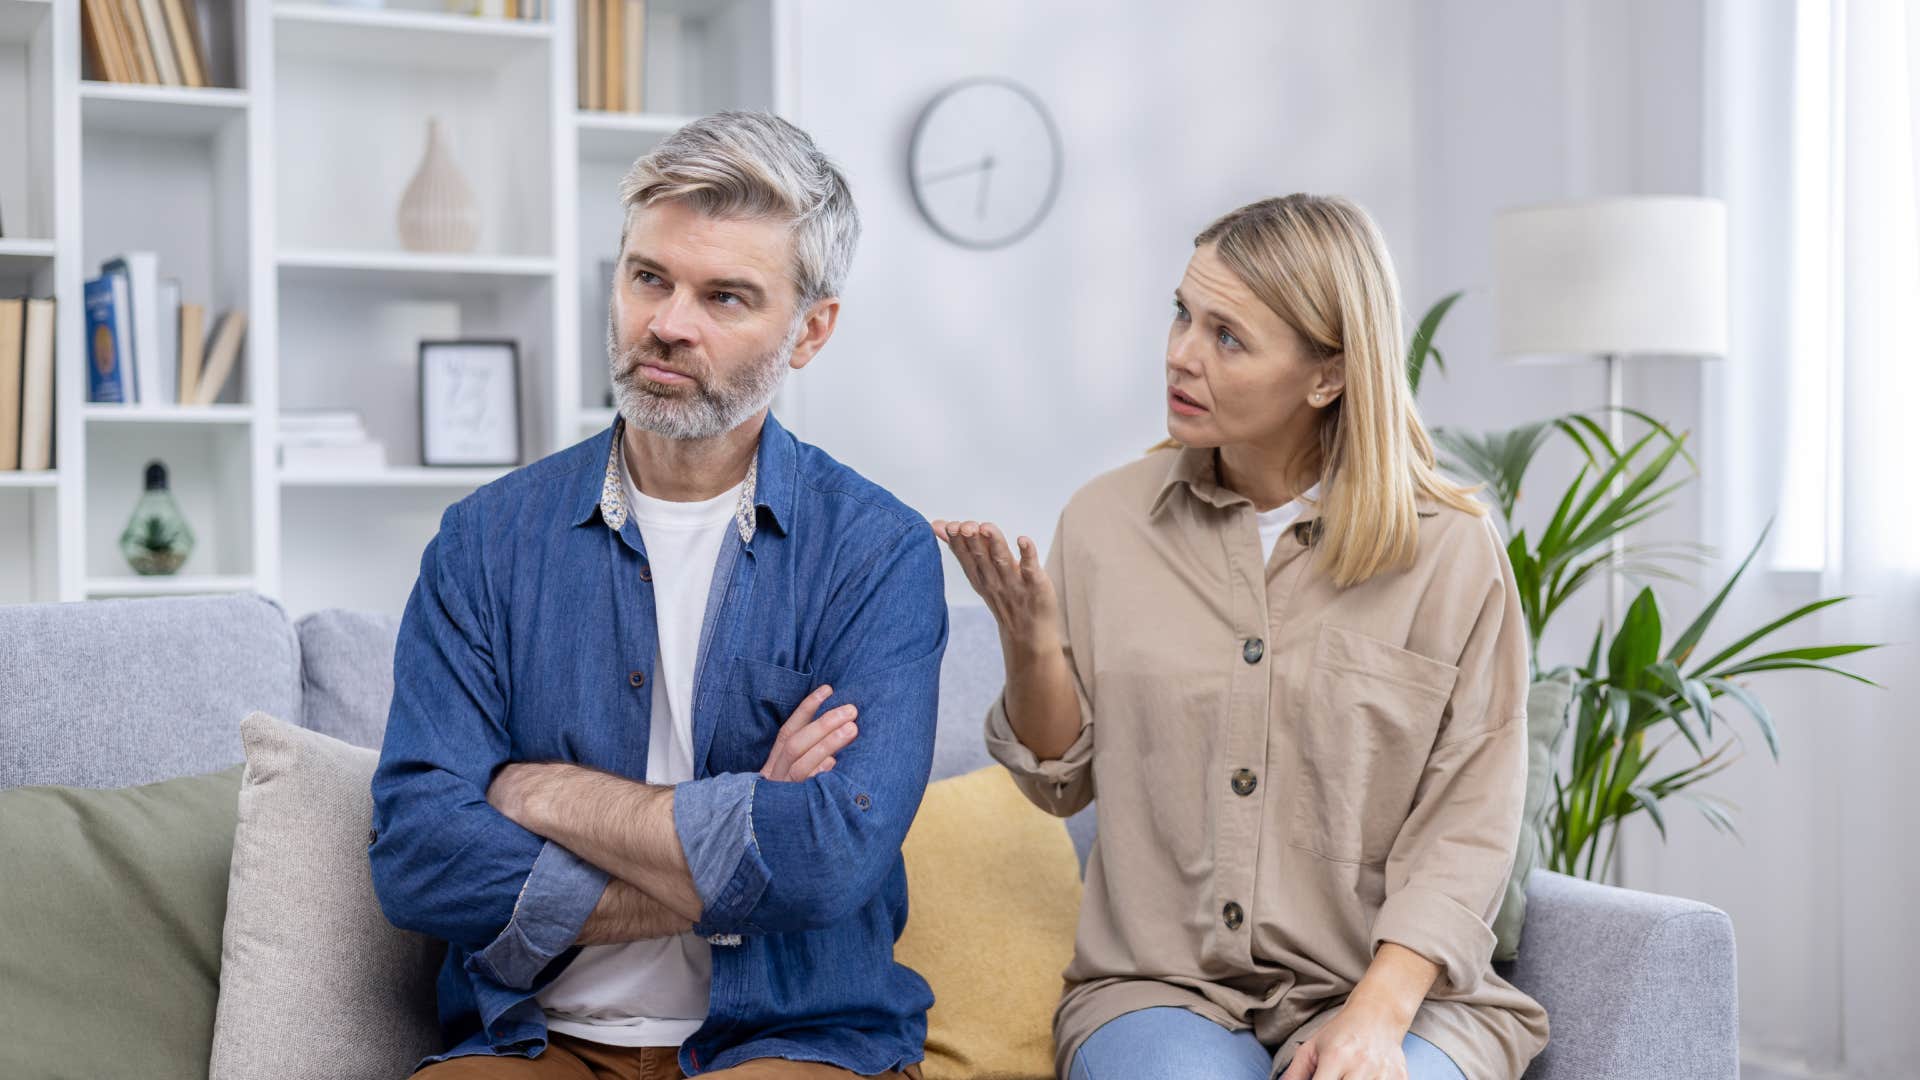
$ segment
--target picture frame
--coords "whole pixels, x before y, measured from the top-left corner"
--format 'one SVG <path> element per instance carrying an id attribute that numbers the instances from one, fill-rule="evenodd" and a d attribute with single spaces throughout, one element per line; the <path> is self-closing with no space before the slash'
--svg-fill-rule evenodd
<path id="1" fill-rule="evenodd" d="M 420 461 L 428 467 L 517 467 L 521 461 L 521 398 L 517 341 L 506 339 L 423 339 L 418 345 Z"/>

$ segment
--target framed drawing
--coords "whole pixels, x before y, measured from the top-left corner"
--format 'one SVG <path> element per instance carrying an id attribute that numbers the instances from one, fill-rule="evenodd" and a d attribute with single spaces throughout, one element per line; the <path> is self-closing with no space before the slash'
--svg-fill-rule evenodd
<path id="1" fill-rule="evenodd" d="M 422 340 L 419 345 L 421 461 L 426 466 L 518 466 L 521 455 L 517 342 L 511 340 Z"/>

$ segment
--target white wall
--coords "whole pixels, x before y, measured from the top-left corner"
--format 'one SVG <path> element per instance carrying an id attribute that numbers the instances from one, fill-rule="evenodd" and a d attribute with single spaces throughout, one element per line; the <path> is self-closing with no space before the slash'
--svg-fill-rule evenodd
<path id="1" fill-rule="evenodd" d="M 1046 546 L 1066 497 L 1093 475 L 1124 463 L 1164 436 L 1163 355 L 1172 295 L 1197 232 L 1215 215 L 1258 198 L 1301 190 L 1347 193 L 1375 214 L 1397 259 L 1412 258 L 1416 181 L 1411 0 L 1341 3 L 1198 0 L 1180 5 L 1048 4 L 993 0 L 938 5 L 853 0 L 807 6 L 798 24 L 798 121 L 847 169 L 866 227 L 835 339 L 793 386 L 799 431 L 932 517 L 991 519 Z M 1064 183 L 1052 214 L 1031 237 L 998 252 L 967 251 L 942 240 L 919 218 L 906 183 L 905 151 L 917 110 L 948 82 L 975 75 L 1011 76 L 1047 101 L 1065 140 Z M 965 579 L 949 560 L 949 596 L 970 598 Z"/>
<path id="2" fill-rule="evenodd" d="M 1896 688 L 1880 692 L 1788 674 L 1753 680 L 1779 725 L 1783 759 L 1776 765 L 1743 715 L 1733 721 L 1747 741 L 1742 759 L 1709 787 L 1735 804 L 1744 841 L 1722 836 L 1684 805 L 1670 807 L 1666 842 L 1642 818 L 1623 844 L 1623 884 L 1702 899 L 1729 912 L 1737 937 L 1744 1072 L 1754 1078 L 1914 1075 L 1920 1036 L 1912 1022 L 1920 977 L 1911 898 L 1920 872 L 1906 829 L 1900 773 L 1920 747 L 1920 734 L 1900 724 L 1898 656 L 1889 651 L 1850 665 Z M 1709 44 L 1718 10 L 1747 0 L 1435 0 L 1420 6 L 1416 33 L 1417 259 L 1409 274 L 1409 293 L 1422 300 L 1459 286 L 1485 290 L 1490 278 L 1487 221 L 1502 206 L 1594 194 L 1730 192 L 1711 141 Z M 1457 308 L 1440 340 L 1455 364 L 1451 376 L 1423 390 L 1423 409 L 1431 421 L 1477 428 L 1499 427 L 1603 401 L 1601 369 L 1506 367 L 1489 358 L 1492 307 L 1483 291 Z M 1695 362 L 1640 361 L 1628 370 L 1627 401 L 1689 432 L 1705 486 L 1723 489 L 1737 470 L 1714 456 L 1728 423 L 1764 432 L 1766 419 L 1705 407 L 1721 379 Z M 1690 492 L 1645 538 L 1705 541 L 1737 560 L 1772 514 L 1817 513 L 1820 508 L 1775 506 L 1771 491 L 1719 491 L 1711 500 Z M 1722 612 L 1708 648 L 1829 591 L 1817 578 L 1753 569 Z M 1791 88 L 1752 92 L 1787 70 L 1791 44 L 1748 42 L 1766 48 L 1725 123 L 1786 126 Z M 1755 246 L 1765 231 L 1742 228 L 1775 176 L 1748 176 L 1732 188 L 1735 262 L 1784 256 Z M 1781 345 L 1758 297 L 1735 326 L 1733 354 L 1718 365 L 1755 364 Z M 1579 657 L 1600 612 L 1596 597 L 1562 615 L 1543 652 L 1549 663 Z M 1657 589 L 1670 622 L 1690 619 L 1705 598 L 1701 591 L 1663 584 Z M 1568 473 L 1565 453 L 1539 464 L 1535 500 L 1549 502 Z M 1828 640 L 1858 640 L 1860 620 L 1836 619 L 1813 631 Z M 1732 568 L 1724 562 L 1698 572 L 1714 588 Z M 1525 517 L 1536 521 L 1552 507 L 1535 505 Z M 1874 597 L 1853 604 L 1870 613 Z"/>

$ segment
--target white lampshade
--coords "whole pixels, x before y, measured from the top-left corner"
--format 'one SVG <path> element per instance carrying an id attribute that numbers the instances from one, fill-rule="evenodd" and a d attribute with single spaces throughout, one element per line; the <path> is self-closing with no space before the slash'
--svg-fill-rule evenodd
<path id="1" fill-rule="evenodd" d="M 1614 198 L 1509 209 L 1495 216 L 1493 242 L 1497 351 L 1510 356 L 1582 354 L 1715 356 L 1725 354 L 1728 336 L 1726 210 L 1720 200 L 1699 197 L 1651 196 Z"/>

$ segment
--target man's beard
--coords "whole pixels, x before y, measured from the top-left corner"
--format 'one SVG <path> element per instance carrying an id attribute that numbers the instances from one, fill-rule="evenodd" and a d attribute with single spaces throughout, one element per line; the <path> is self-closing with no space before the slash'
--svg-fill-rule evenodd
<path id="1" fill-rule="evenodd" d="M 732 430 L 770 404 L 784 379 L 793 352 L 805 320 L 797 316 L 782 343 L 748 364 L 729 381 L 719 382 L 684 349 L 677 349 L 648 333 L 641 342 L 622 350 L 619 345 L 615 322 L 610 311 L 607 334 L 609 367 L 618 412 L 631 425 L 677 440 L 711 439 Z M 692 383 L 669 387 L 651 382 L 636 369 L 639 363 L 650 363 L 688 375 Z"/>

